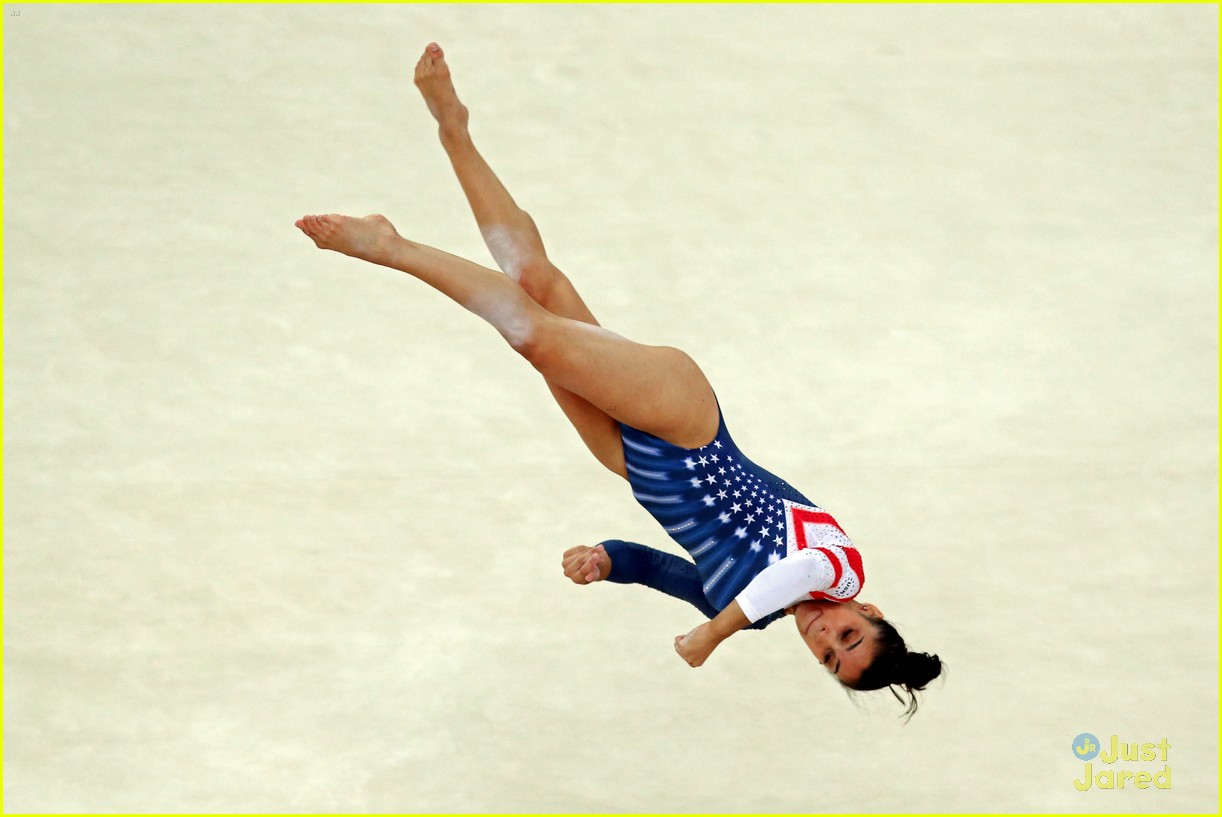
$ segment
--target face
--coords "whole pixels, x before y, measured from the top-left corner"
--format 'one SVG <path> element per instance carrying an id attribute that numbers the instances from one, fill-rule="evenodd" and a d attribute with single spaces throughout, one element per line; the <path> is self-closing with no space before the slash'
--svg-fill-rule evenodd
<path id="1" fill-rule="evenodd" d="M 876 626 L 867 617 L 882 618 L 881 610 L 869 604 L 859 604 L 855 601 L 835 602 L 820 600 L 799 603 L 787 611 L 794 615 L 799 634 L 820 663 L 843 683 L 853 684 L 873 659 L 876 648 Z"/>

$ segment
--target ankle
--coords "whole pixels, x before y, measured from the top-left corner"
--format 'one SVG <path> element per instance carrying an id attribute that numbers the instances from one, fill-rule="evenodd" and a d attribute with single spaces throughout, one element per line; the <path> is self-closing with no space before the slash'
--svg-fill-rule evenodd
<path id="1" fill-rule="evenodd" d="M 371 260 L 378 264 L 392 268 L 406 271 L 418 261 L 420 253 L 420 246 L 396 233 L 379 237 Z"/>
<path id="2" fill-rule="evenodd" d="M 450 151 L 467 149 L 474 147 L 466 123 L 448 123 L 439 126 L 439 137 L 444 149 Z"/>

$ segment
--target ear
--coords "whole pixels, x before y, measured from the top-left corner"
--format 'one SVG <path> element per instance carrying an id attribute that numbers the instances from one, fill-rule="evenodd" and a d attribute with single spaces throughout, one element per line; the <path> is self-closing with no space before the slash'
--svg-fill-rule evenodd
<path id="1" fill-rule="evenodd" d="M 884 617 L 881 611 L 873 605 L 868 603 L 859 604 L 860 609 L 863 614 L 871 618 L 882 619 Z"/>

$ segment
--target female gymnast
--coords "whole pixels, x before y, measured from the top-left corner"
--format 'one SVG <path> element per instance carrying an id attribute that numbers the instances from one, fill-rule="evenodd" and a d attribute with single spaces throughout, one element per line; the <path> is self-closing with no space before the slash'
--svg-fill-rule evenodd
<path id="1" fill-rule="evenodd" d="M 864 582 L 861 556 L 833 518 L 785 482 L 748 460 L 730 438 L 713 390 L 695 361 L 679 349 L 638 344 L 601 327 L 568 279 L 549 259 L 534 222 L 516 203 L 475 148 L 468 129 L 468 111 L 456 94 L 442 50 L 435 42 L 427 47 L 415 69 L 415 82 L 439 127 L 439 135 L 487 246 L 503 274 L 400 236 L 385 216 L 308 215 L 295 223 L 317 246 L 408 273 L 435 288 L 488 322 L 536 369 L 588 448 L 603 466 L 627 480 L 636 498 L 696 562 L 619 539 L 566 550 L 562 562 L 565 575 L 578 585 L 601 581 L 643 584 L 689 602 L 710 619 L 674 641 L 675 650 L 692 667 L 701 666 L 719 644 L 743 628 L 759 629 L 786 615 L 794 616 L 799 636 L 821 664 L 846 688 L 857 690 L 889 689 L 902 702 L 896 688 L 907 694 L 907 717 L 916 711 L 918 692 L 942 671 L 939 657 L 911 651 L 875 605 L 854 601 Z"/>

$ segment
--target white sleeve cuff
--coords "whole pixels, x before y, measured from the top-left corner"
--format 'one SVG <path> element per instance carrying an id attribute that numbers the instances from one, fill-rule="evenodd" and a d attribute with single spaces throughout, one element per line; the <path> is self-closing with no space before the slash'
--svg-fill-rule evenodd
<path id="1" fill-rule="evenodd" d="M 758 611 L 751 602 L 745 589 L 735 599 L 739 605 L 742 611 L 751 623 L 755 623 L 766 615 Z"/>

